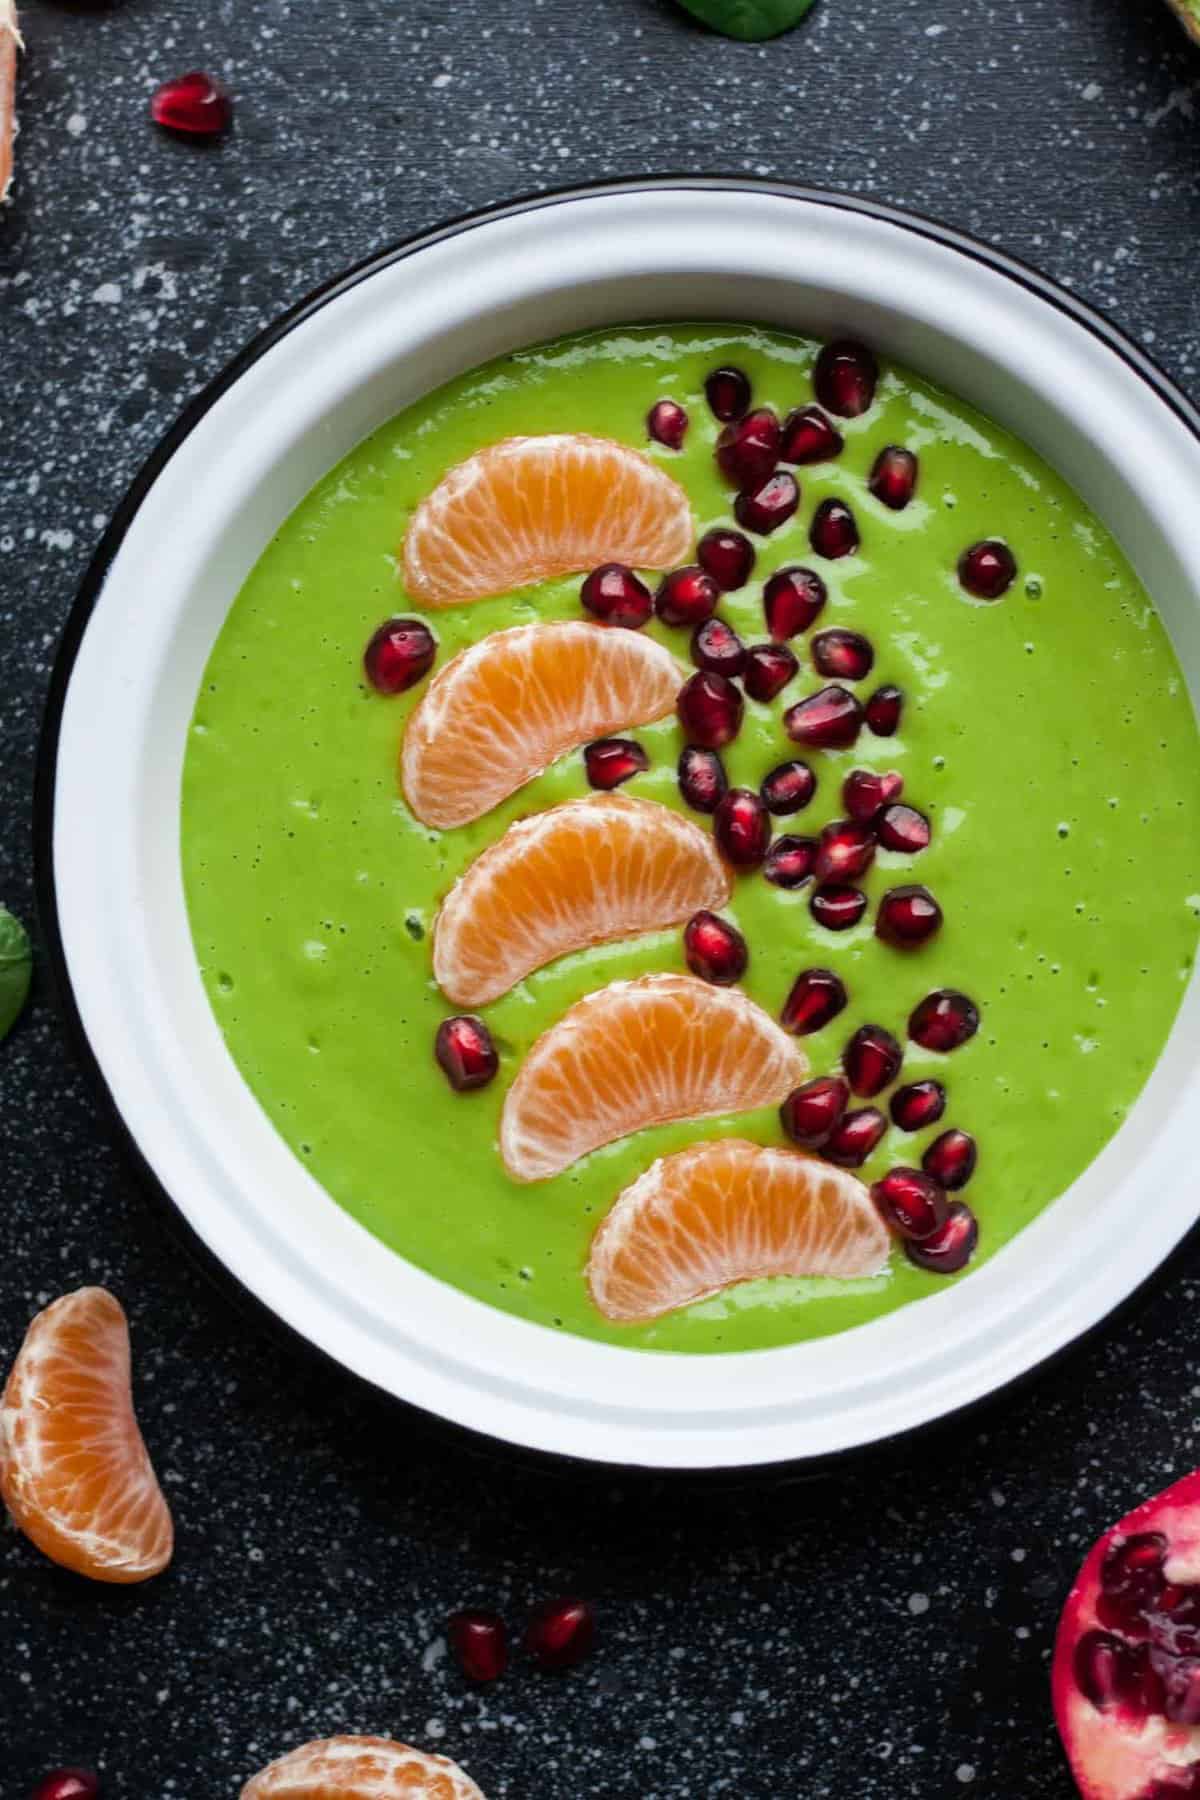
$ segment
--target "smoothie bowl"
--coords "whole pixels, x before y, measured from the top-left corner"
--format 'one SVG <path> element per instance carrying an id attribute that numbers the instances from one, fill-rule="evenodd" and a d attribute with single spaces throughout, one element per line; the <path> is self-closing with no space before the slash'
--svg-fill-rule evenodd
<path id="1" fill-rule="evenodd" d="M 1187 1177 L 1199 1016 L 1191 976 L 1200 916 L 1200 750 L 1189 687 L 1200 667 L 1200 566 L 1188 526 L 1200 455 L 1189 409 L 1131 349 L 1052 290 L 930 227 L 824 198 L 724 183 L 661 183 L 537 202 L 442 232 L 354 274 L 269 334 L 164 446 L 103 549 L 59 673 L 51 872 L 66 974 L 91 1049 L 123 1119 L 170 1197 L 229 1269 L 291 1324 L 366 1377 L 449 1418 L 534 1446 L 617 1461 L 702 1467 L 828 1454 L 933 1419 L 996 1388 L 1089 1328 L 1154 1268 L 1196 1217 Z"/>

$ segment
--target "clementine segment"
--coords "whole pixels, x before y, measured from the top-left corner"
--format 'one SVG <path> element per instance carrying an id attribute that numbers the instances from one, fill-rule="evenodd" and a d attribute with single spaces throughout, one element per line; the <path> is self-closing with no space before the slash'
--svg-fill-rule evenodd
<path id="1" fill-rule="evenodd" d="M 615 441 L 566 433 L 508 439 L 479 451 L 450 471 L 416 510 L 404 542 L 405 586 L 414 598 L 436 608 L 506 592 L 536 581 L 614 561 L 645 568 L 664 568 L 686 560 L 694 535 L 690 508 L 684 488 L 647 456 Z"/>
<path id="2" fill-rule="evenodd" d="M 623 1191 L 594 1237 L 587 1273 L 593 1301 L 606 1317 L 617 1322 L 646 1322 L 743 1281 L 772 1276 L 864 1277 L 879 1274 L 887 1263 L 890 1239 L 864 1184 L 849 1173 L 794 1151 L 729 1138 L 693 1146 L 659 1161 Z"/>
<path id="3" fill-rule="evenodd" d="M 454 1004 L 472 1008 L 490 1003 L 535 969 L 571 951 L 680 923 L 701 908 L 718 908 L 728 901 L 732 881 L 707 832 L 659 803 L 610 794 L 569 801 L 511 826 L 500 841 L 482 854 L 449 893 L 435 924 L 433 966 L 438 985 Z"/>
<path id="4" fill-rule="evenodd" d="M 8 1379 L 0 1409 L 0 1491 L 17 1526 L 52 1560 L 94 1580 L 136 1584 L 164 1570 L 173 1555 L 173 1527 L 169 1510 L 153 1471 L 132 1406 L 129 1331 L 121 1304 L 103 1288 L 89 1286 L 62 1297 L 33 1319 Z"/>
<path id="5" fill-rule="evenodd" d="M 443 1756 L 431 1754 L 379 1737 L 346 1735 L 307 1743 L 268 1765 L 243 1786 L 240 1800 L 484 1800 L 483 1793 L 458 1765 Z"/>

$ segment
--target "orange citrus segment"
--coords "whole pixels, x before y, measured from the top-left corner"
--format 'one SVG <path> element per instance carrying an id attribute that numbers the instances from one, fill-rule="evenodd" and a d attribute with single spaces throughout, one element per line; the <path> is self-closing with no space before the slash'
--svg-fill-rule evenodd
<path id="1" fill-rule="evenodd" d="M 61 1297 L 33 1320 L 11 1371 L 0 1407 L 0 1492 L 18 1527 L 52 1560 L 85 1576 L 112 1583 L 138 1583 L 164 1570 L 173 1554 L 173 1522 L 139 1431 L 132 1405 L 129 1332 L 125 1315 L 118 1301 L 104 1289 L 90 1286 Z"/>
<path id="2" fill-rule="evenodd" d="M 242 1789 L 241 1800 L 485 1800 L 481 1791 L 459 1766 L 446 1758 L 379 1737 L 345 1735 L 308 1743 L 271 1763 L 248 1781 Z"/>
<path id="3" fill-rule="evenodd" d="M 480 817 L 567 751 L 598 736 L 665 716 L 672 709 L 683 675 L 669 652 L 656 642 L 633 632 L 580 621 L 566 621 L 513 627 L 495 632 L 453 658 L 434 678 L 407 722 L 401 760 L 402 787 L 411 810 L 422 823 L 445 830 Z"/>
<path id="4" fill-rule="evenodd" d="M 582 999 L 536 1041 L 507 1095 L 501 1117 L 500 1148 L 506 1168 L 519 1181 L 536 1181 L 555 1175 L 589 1152 L 638 1130 L 674 1120 L 714 1117 L 780 1102 L 808 1071 L 803 1050 L 760 1008 L 739 990 L 715 988 L 690 975 L 660 974 L 612 984 Z"/>
<path id="5" fill-rule="evenodd" d="M 594 1237 L 587 1273 L 592 1298 L 605 1317 L 618 1322 L 643 1322 L 747 1280 L 780 1275 L 850 1278 L 877 1275 L 886 1265 L 891 1240 L 864 1184 L 848 1172 L 787 1149 L 765 1147 L 737 1138 L 695 1145 L 659 1161 L 623 1191 Z"/>
<path id="6" fill-rule="evenodd" d="M 13 165 L 13 142 L 16 132 L 15 101 L 17 50 L 21 43 L 14 0 L 0 0 L 0 203 L 5 198 L 11 180 Z"/>
<path id="7" fill-rule="evenodd" d="M 454 1004 L 469 1008 L 488 1004 L 534 970 L 571 951 L 680 923 L 701 908 L 719 908 L 728 902 L 732 880 L 709 835 L 696 824 L 656 802 L 611 794 L 569 801 L 511 826 L 500 841 L 482 854 L 450 891 L 435 924 L 433 966 L 438 985 Z"/>
<path id="8" fill-rule="evenodd" d="M 535 581 L 615 561 L 642 568 L 663 568 L 686 561 L 694 538 L 690 506 L 683 488 L 644 454 L 611 440 L 570 433 L 509 439 L 485 448 L 451 470 L 414 514 L 404 545 L 404 579 L 411 597 L 436 608 L 509 591 Z"/>

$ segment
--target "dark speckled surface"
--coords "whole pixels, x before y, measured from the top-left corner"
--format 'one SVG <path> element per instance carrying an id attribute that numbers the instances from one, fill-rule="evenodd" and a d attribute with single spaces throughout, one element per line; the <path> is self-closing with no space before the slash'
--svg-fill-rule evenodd
<path id="1" fill-rule="evenodd" d="M 383 1731 L 456 1754 L 493 1800 L 696 1800 L 713 1795 L 882 1800 L 977 1794 L 992 1800 L 1063 1800 L 1072 1790 L 1055 1745 L 1045 1672 L 1058 1605 L 1087 1541 L 1128 1504 L 1198 1461 L 1197 1248 L 1118 1327 L 971 1423 L 818 1481 L 660 1481 L 539 1466 L 420 1422 L 262 1330 L 183 1258 L 142 1195 L 70 1055 L 41 973 L 30 1013 L 0 1052 L 0 1354 L 13 1354 L 29 1313 L 72 1284 L 104 1280 L 125 1299 L 134 1323 L 143 1423 L 178 1517 L 179 1555 L 169 1576 L 141 1591 L 90 1589 L 47 1566 L 11 1531 L 0 1540 L 0 1794 L 20 1800 L 41 1770 L 62 1760 L 99 1764 L 107 1800 L 231 1800 L 250 1771 L 297 1740 L 341 1729 Z M 919 208 L 1029 258 L 1123 323 L 1186 385 L 1197 387 L 1200 57 L 1152 0 L 1026 0 L 1023 6 L 826 0 L 797 34 L 761 47 L 719 41 L 661 0 L 455 0 L 223 0 L 202 9 L 171 0 L 56 5 L 29 4 L 18 191 L 0 226 L 0 899 L 31 914 L 30 800 L 36 735 L 54 644 L 90 550 L 131 475 L 186 397 L 283 306 L 351 261 L 449 214 L 553 183 L 666 169 L 747 171 L 837 186 Z M 560 1681 L 514 1673 L 487 1694 L 468 1692 L 443 1653 L 445 1612 L 474 1599 L 510 1612 L 562 1587 L 587 1592 L 601 1609 L 602 1648 L 587 1670 Z M 196 64 L 221 73 L 238 97 L 236 133 L 212 151 L 156 136 L 144 113 L 155 80 Z"/>

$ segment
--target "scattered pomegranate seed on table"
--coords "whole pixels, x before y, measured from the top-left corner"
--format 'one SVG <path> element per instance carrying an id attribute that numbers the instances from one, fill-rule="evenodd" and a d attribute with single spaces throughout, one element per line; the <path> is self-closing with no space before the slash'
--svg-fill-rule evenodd
<path id="1" fill-rule="evenodd" d="M 871 1191 L 877 1208 L 886 1223 L 897 1235 L 918 1242 L 931 1238 L 946 1224 L 949 1207 L 940 1184 L 924 1171 L 905 1167 L 895 1167 L 874 1184 Z"/>
<path id="2" fill-rule="evenodd" d="M 950 1192 L 965 1187 L 974 1172 L 977 1162 L 977 1143 L 971 1135 L 959 1129 L 951 1128 L 942 1133 L 926 1150 L 922 1158 L 922 1168 Z"/>
<path id="3" fill-rule="evenodd" d="M 785 834 L 773 840 L 764 859 L 762 873 L 768 881 L 784 890 L 792 891 L 804 886 L 812 877 L 816 856 L 817 844 L 814 838 Z"/>
<path id="4" fill-rule="evenodd" d="M 891 1098 L 890 1109 L 893 1122 L 899 1129 L 909 1133 L 917 1132 L 935 1123 L 943 1116 L 946 1105 L 946 1091 L 941 1083 L 933 1079 L 925 1079 L 902 1087 Z"/>
<path id="5" fill-rule="evenodd" d="M 450 1617 L 447 1624 L 448 1642 L 464 1674 L 472 1681 L 486 1683 L 498 1679 L 506 1670 L 508 1659 L 507 1631 L 503 1619 L 495 1612 L 468 1609 L 457 1612 Z"/>
<path id="6" fill-rule="evenodd" d="M 743 533 L 729 528 L 714 527 L 704 533 L 697 546 L 697 560 L 723 591 L 733 591 L 743 586 L 749 579 L 756 561 L 756 552 L 752 543 Z"/>
<path id="7" fill-rule="evenodd" d="M 667 397 L 655 403 L 647 415 L 647 432 L 652 440 L 674 450 L 682 449 L 689 422 L 687 411 L 676 402 Z"/>
<path id="8" fill-rule="evenodd" d="M 809 905 L 813 918 L 825 929 L 838 932 L 851 929 L 861 921 L 867 906 L 867 896 L 859 889 L 843 883 L 830 883 L 818 887 L 810 898 Z"/>
<path id="9" fill-rule="evenodd" d="M 229 95 L 219 83 L 202 71 L 190 71 L 180 76 L 166 80 L 155 90 L 150 103 L 151 116 L 157 125 L 173 131 L 195 137 L 215 137 L 225 132 L 232 122 L 233 108 Z"/>
<path id="10" fill-rule="evenodd" d="M 590 787 L 602 791 L 610 791 L 628 780 L 634 775 L 648 770 L 650 763 L 646 750 L 634 740 L 617 738 L 597 740 L 587 745 L 583 753 L 586 773 Z"/>
<path id="11" fill-rule="evenodd" d="M 839 499 L 827 498 L 819 503 L 810 525 L 809 540 L 814 551 L 828 560 L 837 560 L 853 553 L 860 545 L 860 536 L 856 519 L 849 505 Z"/>
<path id="12" fill-rule="evenodd" d="M 685 960 L 692 973 L 714 985 L 727 986 L 736 983 L 744 974 L 749 962 L 749 953 L 744 936 L 735 927 L 712 912 L 705 910 L 694 914 L 685 927 L 683 937 Z"/>
<path id="13" fill-rule="evenodd" d="M 985 540 L 976 543 L 963 552 L 958 561 L 958 578 L 963 588 L 975 598 L 992 601 L 1000 598 L 1010 587 L 1017 573 L 1017 564 L 1012 552 L 1006 544 L 998 540 Z"/>
<path id="14" fill-rule="evenodd" d="M 834 821 L 824 827 L 818 835 L 818 848 L 814 872 L 819 883 L 855 881 L 865 874 L 873 862 L 875 854 L 875 837 L 868 824 L 849 819 Z"/>
<path id="15" fill-rule="evenodd" d="M 843 438 L 820 408 L 810 405 L 790 412 L 783 422 L 779 461 L 796 465 L 807 465 L 834 459 L 840 454 L 844 446 Z"/>
<path id="16" fill-rule="evenodd" d="M 759 485 L 739 493 L 734 504 L 735 515 L 742 526 L 761 535 L 769 535 L 788 521 L 796 511 L 800 498 L 800 490 L 793 476 L 785 470 L 775 472 Z"/>
<path id="17" fill-rule="evenodd" d="M 825 1142 L 844 1114 L 849 1096 L 849 1090 L 845 1081 L 837 1077 L 819 1077 L 800 1086 L 787 1096 L 780 1108 L 781 1125 L 788 1137 L 802 1148 L 818 1150 Z"/>
<path id="18" fill-rule="evenodd" d="M 859 343 L 847 340 L 837 340 L 823 347 L 814 366 L 813 381 L 817 400 L 826 411 L 842 417 L 856 417 L 868 411 L 873 401 L 878 378 L 878 365 L 871 351 Z"/>
<path id="19" fill-rule="evenodd" d="M 37 1783 L 30 1796 L 30 1800 L 99 1800 L 101 1789 L 99 1778 L 93 1771 L 80 1768 L 63 1768 L 50 1772 Z"/>
<path id="20" fill-rule="evenodd" d="M 472 1015 L 461 1015 L 442 1021 L 438 1028 L 435 1041 L 435 1055 L 452 1088 L 459 1092 L 470 1091 L 488 1085 L 498 1071 L 499 1059 L 487 1027 L 482 1020 Z"/>
<path id="21" fill-rule="evenodd" d="M 791 650 L 782 644 L 758 644 L 750 647 L 746 653 L 743 675 L 743 684 L 746 694 L 754 700 L 765 703 L 772 701 L 798 673 L 799 664 Z"/>
<path id="22" fill-rule="evenodd" d="M 677 715 L 686 735 L 691 742 L 709 749 L 721 749 L 736 737 L 741 726 L 744 708 L 743 696 L 725 676 L 701 669 L 685 682 L 677 697 Z"/>
<path id="23" fill-rule="evenodd" d="M 730 366 L 722 366 L 711 372 L 705 382 L 705 391 L 709 406 L 714 416 L 723 423 L 741 418 L 749 409 L 751 397 L 751 386 L 748 378 L 740 369 Z"/>
<path id="24" fill-rule="evenodd" d="M 939 930 L 943 921 L 941 908 L 931 892 L 924 885 L 914 884 L 891 889 L 881 899 L 876 917 L 876 932 L 880 939 L 895 948 L 907 950 L 918 948 Z"/>
<path id="25" fill-rule="evenodd" d="M 852 819 L 864 822 L 875 821 L 884 808 L 897 799 L 903 788 L 903 777 L 896 771 L 878 772 L 856 768 L 847 776 L 842 786 L 842 799 L 847 812 Z"/>
<path id="26" fill-rule="evenodd" d="M 525 1649 L 541 1669 L 548 1672 L 560 1672 L 576 1666 L 590 1655 L 595 1642 L 595 1617 L 592 1607 L 587 1602 L 571 1597 L 546 1603 L 537 1609 L 531 1617 L 524 1638 Z"/>
<path id="27" fill-rule="evenodd" d="M 876 824 L 876 833 L 880 844 L 885 848 L 905 854 L 916 854 L 928 847 L 931 840 L 931 828 L 929 819 L 918 810 L 906 804 L 891 804 L 886 806 Z"/>
<path id="28" fill-rule="evenodd" d="M 979 1028 L 980 1015 L 975 1003 L 957 989 L 939 989 L 930 993 L 913 1009 L 908 1022 L 908 1034 L 911 1040 L 931 1051 L 946 1053 L 960 1047 L 972 1038 Z"/>
<path id="29" fill-rule="evenodd" d="M 380 693 L 391 696 L 408 690 L 427 674 L 436 657 L 437 643 L 428 625 L 419 619 L 393 618 L 382 623 L 371 636 L 364 652 L 363 665 L 368 682 Z"/>
<path id="30" fill-rule="evenodd" d="M 856 1031 L 847 1043 L 842 1060 L 846 1078 L 852 1092 L 859 1098 L 874 1098 L 897 1079 L 903 1060 L 903 1049 L 897 1039 L 883 1027 L 873 1024 L 865 1024 Z"/>
<path id="31" fill-rule="evenodd" d="M 777 570 L 766 582 L 763 594 L 764 617 L 768 631 L 774 640 L 783 641 L 807 631 L 825 606 L 827 598 L 826 586 L 819 574 L 805 566 L 791 565 Z"/>
<path id="32" fill-rule="evenodd" d="M 649 589 L 631 569 L 619 563 L 607 563 L 592 571 L 584 580 L 581 590 L 581 600 L 583 607 L 607 626 L 637 629 L 646 624 L 653 612 L 653 599 Z"/>
<path id="33" fill-rule="evenodd" d="M 815 748 L 848 748 L 855 743 L 860 733 L 863 719 L 863 708 L 857 698 L 845 688 L 835 684 L 822 689 L 789 708 L 784 715 L 784 729 L 793 740 Z"/>
<path id="34" fill-rule="evenodd" d="M 769 811 L 775 815 L 790 815 L 804 809 L 811 801 L 816 790 L 816 778 L 808 764 L 795 758 L 770 770 L 760 784 L 760 794 Z"/>
<path id="35" fill-rule="evenodd" d="M 837 627 L 824 630 L 814 636 L 811 643 L 812 664 L 818 673 L 831 679 L 842 681 L 859 681 L 866 678 L 874 665 L 874 650 L 869 640 L 860 633 L 845 628 Z"/>
<path id="36" fill-rule="evenodd" d="M 918 460 L 914 453 L 901 446 L 889 445 L 879 452 L 867 481 L 870 492 L 891 510 L 902 510 L 910 503 L 916 488 L 918 473 Z"/>
<path id="37" fill-rule="evenodd" d="M 784 1004 L 781 1014 L 781 1024 L 794 1035 L 806 1035 L 822 1029 L 846 1007 L 848 998 L 844 984 L 835 972 L 827 968 L 813 967 L 802 971 L 796 978 Z"/>
<path id="38" fill-rule="evenodd" d="M 717 807 L 714 819 L 714 834 L 718 847 L 728 862 L 738 868 L 752 868 L 761 865 L 767 853 L 771 836 L 770 815 L 758 794 L 746 788 L 731 788 L 722 798 Z"/>
<path id="39" fill-rule="evenodd" d="M 760 408 L 725 426 L 717 439 L 715 455 L 718 466 L 727 480 L 738 489 L 758 487 L 771 475 L 777 463 L 781 439 L 781 428 L 776 414 L 770 408 Z"/>
<path id="40" fill-rule="evenodd" d="M 715 813 L 718 804 L 728 789 L 728 779 L 720 758 L 715 750 L 690 745 L 684 747 L 679 759 L 677 775 L 681 796 L 692 810 L 705 814 Z"/>
<path id="41" fill-rule="evenodd" d="M 698 565 L 690 565 L 666 574 L 660 584 L 654 599 L 654 609 L 659 619 L 669 627 L 698 626 L 711 618 L 720 600 L 720 590 L 714 578 Z"/>
<path id="42" fill-rule="evenodd" d="M 746 662 L 746 648 L 737 633 L 723 620 L 713 618 L 702 623 L 693 634 L 690 647 L 690 659 L 697 668 L 732 678 L 742 673 Z"/>
<path id="43" fill-rule="evenodd" d="M 822 1148 L 822 1155 L 839 1166 L 849 1168 L 861 1167 L 878 1145 L 887 1130 L 887 1121 L 883 1114 L 875 1107 L 865 1107 L 852 1112 L 845 1112 L 832 1130 Z"/>
<path id="44" fill-rule="evenodd" d="M 868 698 L 865 711 L 866 723 L 874 736 L 889 737 L 895 734 L 899 726 L 902 714 L 904 697 L 901 688 L 889 684 L 880 687 Z"/>
<path id="45" fill-rule="evenodd" d="M 906 1240 L 904 1246 L 907 1257 L 916 1266 L 928 1272 L 944 1275 L 956 1274 L 967 1265 L 977 1246 L 980 1231 L 975 1215 L 965 1203 L 956 1200 L 949 1207 L 945 1223 L 929 1237 L 919 1242 Z"/>

